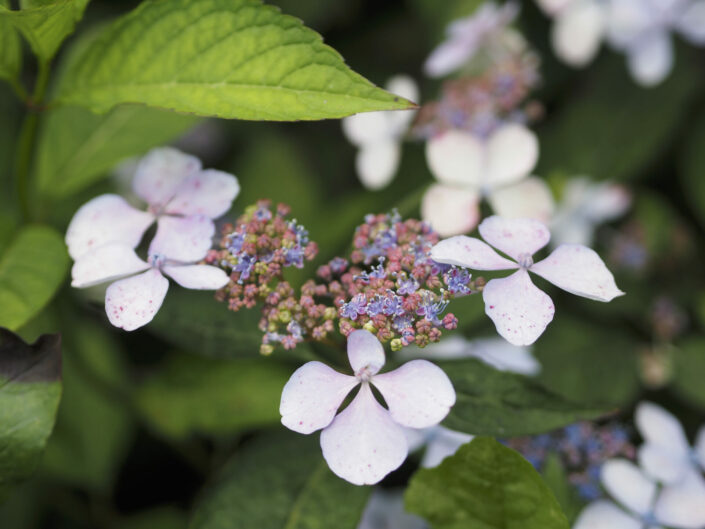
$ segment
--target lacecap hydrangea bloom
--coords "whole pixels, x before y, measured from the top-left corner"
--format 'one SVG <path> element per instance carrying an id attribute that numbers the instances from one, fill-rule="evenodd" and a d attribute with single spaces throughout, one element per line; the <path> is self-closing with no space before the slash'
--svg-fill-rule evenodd
<path id="1" fill-rule="evenodd" d="M 232 175 L 214 170 L 202 170 L 199 159 L 170 148 L 159 148 L 148 153 L 138 165 L 133 184 L 136 194 L 148 202 L 148 211 L 140 211 L 131 206 L 120 196 L 108 194 L 94 198 L 79 209 L 71 221 L 66 234 L 66 244 L 75 262 L 72 269 L 72 286 L 82 288 L 112 281 L 106 292 L 105 300 L 106 312 L 111 323 L 126 330 L 134 330 L 151 321 L 161 305 L 168 289 L 167 274 L 184 288 L 214 290 L 225 286 L 229 277 L 218 268 L 201 263 L 211 246 L 215 228 L 213 220 L 227 211 L 239 190 L 237 179 Z M 147 229 L 156 219 L 158 225 L 156 233 L 147 250 L 146 261 L 140 258 L 135 251 Z"/>
<path id="2" fill-rule="evenodd" d="M 409 452 L 404 428 L 425 428 L 438 424 L 447 414 L 455 402 L 455 391 L 447 376 L 440 368 L 425 360 L 413 360 L 390 372 L 379 373 L 385 362 L 385 354 L 382 344 L 373 334 L 365 330 L 357 330 L 350 333 L 347 343 L 348 357 L 354 376 L 344 375 L 317 361 L 307 362 L 294 373 L 283 389 L 280 407 L 283 425 L 305 435 L 322 429 L 320 441 L 324 458 L 333 472 L 341 478 L 358 485 L 376 483 L 402 464 Z M 338 414 L 338 409 L 351 391 L 359 385 L 359 390 L 347 407 Z M 379 404 L 372 391 L 373 384 L 385 399 L 388 409 Z"/>
<path id="3" fill-rule="evenodd" d="M 479 227 L 480 234 L 486 242 L 465 236 L 455 236 L 438 243 L 431 252 L 432 259 L 439 262 L 476 270 L 518 270 L 508 277 L 492 279 L 482 288 L 486 314 L 493 320 L 499 334 L 514 345 L 530 345 L 539 337 L 553 318 L 555 310 L 552 299 L 532 283 L 528 272 L 537 274 L 562 289 L 577 295 L 600 301 L 606 302 L 624 294 L 617 288 L 614 278 L 601 259 L 592 249 L 579 245 L 560 245 L 544 260 L 534 263 L 532 255 L 548 244 L 551 234 L 545 225 L 533 219 L 505 219 L 495 215 L 484 220 Z M 492 246 L 508 255 L 512 260 L 506 258 L 495 252 Z"/>

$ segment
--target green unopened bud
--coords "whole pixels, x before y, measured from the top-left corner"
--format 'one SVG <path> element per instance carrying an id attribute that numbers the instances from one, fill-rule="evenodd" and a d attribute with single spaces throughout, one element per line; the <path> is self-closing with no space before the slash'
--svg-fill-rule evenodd
<path id="1" fill-rule="evenodd" d="M 378 331 L 377 330 L 370 320 L 363 326 L 363 329 L 368 331 L 374 334 Z"/>
<path id="2" fill-rule="evenodd" d="M 279 314 L 279 320 L 283 323 L 288 323 L 291 321 L 292 317 L 291 313 L 287 310 L 282 310 Z"/>
<path id="3" fill-rule="evenodd" d="M 403 345 L 402 340 L 398 338 L 394 338 L 396 339 L 391 340 L 390 344 L 392 352 L 393 351 L 399 351 L 402 349 Z"/>
<path id="4" fill-rule="evenodd" d="M 331 320 L 335 319 L 338 313 L 337 309 L 333 307 L 328 307 L 324 309 L 323 316 L 325 320 Z"/>
<path id="5" fill-rule="evenodd" d="M 271 355 L 274 350 L 274 346 L 267 344 L 262 344 L 260 347 L 260 354 L 264 356 L 268 356 Z"/>
<path id="6" fill-rule="evenodd" d="M 254 273 L 258 275 L 262 275 L 266 273 L 268 269 L 268 265 L 266 263 L 262 262 L 257 262 L 254 267 Z"/>
<path id="7" fill-rule="evenodd" d="M 270 332 L 276 332 L 278 327 L 277 323 L 273 322 L 269 322 L 267 326 L 267 331 Z"/>

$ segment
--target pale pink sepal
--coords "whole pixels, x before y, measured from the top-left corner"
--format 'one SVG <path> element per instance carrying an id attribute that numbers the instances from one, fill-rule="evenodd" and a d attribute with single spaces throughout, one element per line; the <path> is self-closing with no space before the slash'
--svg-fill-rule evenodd
<path id="1" fill-rule="evenodd" d="M 430 139 L 426 145 L 426 158 L 428 166 L 435 177 L 439 182 L 450 185 L 480 187 L 485 177 L 485 145 L 477 137 L 470 133 L 457 130 L 450 130 Z"/>
<path id="2" fill-rule="evenodd" d="M 188 217 L 178 217 L 164 216 L 159 219 L 157 232 L 149 247 L 149 255 L 159 255 L 164 256 L 171 260 L 189 263 L 197 261 L 205 257 L 212 244 L 212 239 L 215 232 L 215 227 L 212 220 L 205 216 L 197 215 Z"/>
<path id="3" fill-rule="evenodd" d="M 113 242 L 101 246 L 85 254 L 76 261 L 72 268 L 72 286 L 78 288 L 85 288 L 140 272 L 148 269 L 149 265 L 140 259 L 128 244 Z"/>
<path id="4" fill-rule="evenodd" d="M 347 348 L 348 358 L 354 373 L 358 376 L 366 376 L 368 377 L 377 373 L 385 363 L 385 354 L 382 344 L 376 336 L 367 330 L 354 330 L 349 335 L 347 341 Z"/>
<path id="5" fill-rule="evenodd" d="M 241 190 L 238 181 L 233 175 L 213 169 L 206 169 L 190 175 L 184 179 L 178 187 L 175 194 L 166 206 L 165 212 L 169 214 L 188 216 L 193 215 L 203 215 L 212 219 L 219 217 L 229 210 L 233 201 Z"/>
<path id="6" fill-rule="evenodd" d="M 490 246 L 479 239 L 459 235 L 441 241 L 434 246 L 431 251 L 431 258 L 436 262 L 464 267 L 476 270 L 502 270 L 519 268 L 517 264 L 499 255 Z"/>
<path id="7" fill-rule="evenodd" d="M 413 360 L 390 372 L 375 376 L 372 382 L 379 390 L 387 403 L 392 419 L 399 424 L 413 428 L 425 428 L 439 423 L 445 418 L 456 399 L 455 391 L 448 377 L 442 369 L 425 360 Z"/>
<path id="8" fill-rule="evenodd" d="M 106 289 L 105 304 L 106 313 L 111 324 L 127 331 L 131 331 L 143 326 L 151 321 L 162 304 L 168 289 L 169 282 L 158 270 L 153 268 L 141 274 L 114 282 Z"/>
<path id="9" fill-rule="evenodd" d="M 105 194 L 94 198 L 82 206 L 76 213 L 69 224 L 65 239 L 70 256 L 75 260 L 90 251 L 104 244 L 111 242 L 122 242 L 133 248 L 138 245 L 144 233 L 154 220 L 154 216 L 148 213 L 136 209 L 129 205 L 122 197 L 112 194 Z"/>
<path id="10" fill-rule="evenodd" d="M 539 153 L 538 140 L 535 134 L 522 124 L 508 124 L 500 127 L 490 136 L 485 147 L 485 157 L 482 178 L 483 184 L 488 188 L 494 188 L 516 182 L 529 175 L 537 163 Z"/>
<path id="11" fill-rule="evenodd" d="M 225 286 L 229 281 L 229 276 L 221 269 L 214 266 L 206 265 L 192 265 L 170 266 L 163 266 L 163 272 L 172 278 L 181 286 L 188 289 L 205 290 L 216 290 Z"/>
<path id="12" fill-rule="evenodd" d="M 617 287 L 613 276 L 597 253 L 593 250 L 582 245 L 564 244 L 555 249 L 548 257 L 532 266 L 530 270 L 564 290 L 576 295 L 599 301 L 607 302 L 624 294 Z"/>
<path id="13" fill-rule="evenodd" d="M 497 216 L 492 216 L 485 219 L 479 226 L 479 231 L 483 239 L 492 246 L 500 250 L 518 261 L 520 255 L 525 254 L 532 255 L 549 243 L 550 233 L 547 227 L 538 220 L 517 218 L 508 219 Z"/>
<path id="14" fill-rule="evenodd" d="M 175 196 L 180 185 L 188 176 L 201 170 L 201 163 L 199 159 L 170 147 L 161 147 L 153 149 L 142 158 L 138 165 L 133 182 L 133 188 L 136 194 L 156 209 L 163 207 Z"/>
<path id="15" fill-rule="evenodd" d="M 508 277 L 490 280 L 483 289 L 483 298 L 485 305 L 485 312 L 493 321 L 499 334 L 514 345 L 520 346 L 534 343 L 554 317 L 555 308 L 551 298 L 532 283 L 526 270 L 520 269 Z"/>
<path id="16" fill-rule="evenodd" d="M 643 529 L 643 523 L 638 519 L 623 510 L 610 501 L 602 500 L 598 500 L 585 507 L 578 517 L 572 529 Z"/>
<path id="17" fill-rule="evenodd" d="M 322 431 L 320 441 L 323 455 L 331 470 L 340 477 L 356 485 L 374 484 L 380 481 L 389 473 L 399 467 L 407 456 L 408 450 L 403 428 L 394 422 L 389 413 L 375 399 L 368 383 L 363 383 L 358 394 L 347 408 L 337 416 L 329 426 Z"/>
<path id="18" fill-rule="evenodd" d="M 624 459 L 611 459 L 604 463 L 601 470 L 601 482 L 613 498 L 633 512 L 643 516 L 647 515 L 651 511 L 657 492 L 656 484 L 638 467 L 631 462 Z"/>
<path id="19" fill-rule="evenodd" d="M 305 364 L 296 370 L 283 388 L 280 405 L 281 422 L 285 427 L 300 433 L 307 434 L 325 427 L 329 425 L 335 416 L 338 409 L 346 396 L 358 382 L 356 378 L 339 373 L 319 361 L 313 361 Z"/>
<path id="20" fill-rule="evenodd" d="M 443 237 L 470 232 L 478 224 L 480 213 L 479 206 L 480 196 L 478 191 L 473 188 L 459 188 L 442 184 L 434 184 L 429 187 L 422 198 L 421 209 L 422 219 Z"/>

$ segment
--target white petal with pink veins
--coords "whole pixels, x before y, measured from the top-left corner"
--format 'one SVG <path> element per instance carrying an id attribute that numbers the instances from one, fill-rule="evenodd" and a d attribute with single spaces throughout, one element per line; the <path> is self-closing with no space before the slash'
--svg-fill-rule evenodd
<path id="1" fill-rule="evenodd" d="M 469 133 L 457 130 L 450 130 L 430 139 L 426 145 L 426 158 L 428 166 L 435 177 L 439 182 L 446 184 L 479 188 L 485 175 L 485 144 L 475 136 Z"/>
<path id="2" fill-rule="evenodd" d="M 165 208 L 166 213 L 188 216 L 193 215 L 202 215 L 214 219 L 226 213 L 231 207 L 233 201 L 240 191 L 240 187 L 236 177 L 228 173 L 212 169 L 207 169 L 190 175 L 183 180 L 176 192 Z"/>
<path id="3" fill-rule="evenodd" d="M 555 249 L 548 257 L 532 266 L 530 270 L 566 291 L 587 298 L 606 302 L 624 294 L 617 287 L 613 276 L 597 253 L 591 249 L 581 245 L 565 244 Z"/>
<path id="4" fill-rule="evenodd" d="M 611 496 L 628 509 L 640 515 L 644 516 L 650 512 L 657 492 L 656 484 L 648 478 L 641 469 L 629 461 L 622 459 L 611 459 L 604 463 L 601 470 L 601 479 L 602 483 Z"/>
<path id="5" fill-rule="evenodd" d="M 140 259 L 129 245 L 122 243 L 109 243 L 91 251 L 77 259 L 72 268 L 72 286 L 78 288 L 84 288 L 134 274 L 149 269 L 150 265 Z"/>
<path id="6" fill-rule="evenodd" d="M 171 260 L 187 263 L 195 262 L 205 257 L 212 244 L 212 239 L 215 232 L 215 227 L 212 220 L 207 217 L 200 216 L 180 217 L 163 216 L 159 219 L 157 232 L 149 247 L 149 255 L 159 255 L 164 256 Z"/>
<path id="7" fill-rule="evenodd" d="M 229 276 L 221 269 L 214 266 L 206 265 L 192 265 L 170 266 L 163 266 L 163 272 L 174 280 L 184 288 L 202 290 L 216 290 L 225 286 L 229 281 Z"/>
<path id="8" fill-rule="evenodd" d="M 535 177 L 529 177 L 523 181 L 493 190 L 487 197 L 495 213 L 499 216 L 506 218 L 530 218 L 539 220 L 547 223 L 551 218 L 555 208 L 553 196 L 549 187 L 542 179 Z"/>
<path id="9" fill-rule="evenodd" d="M 359 383 L 354 377 L 339 373 L 319 361 L 313 361 L 305 364 L 296 370 L 283 388 L 280 405 L 281 422 L 285 427 L 300 433 L 307 434 L 325 427 L 330 424 L 346 395 Z"/>
<path id="10" fill-rule="evenodd" d="M 154 220 L 154 216 L 146 212 L 138 210 L 129 205 L 122 197 L 112 194 L 105 194 L 97 197 L 84 204 L 76 213 L 69 224 L 65 239 L 71 258 L 76 259 L 91 250 L 109 242 L 122 242 L 133 248 L 138 245 L 144 233 Z"/>
<path id="11" fill-rule="evenodd" d="M 132 331 L 149 323 L 153 318 L 162 304 L 168 288 L 169 282 L 157 269 L 151 269 L 139 275 L 117 281 L 111 284 L 106 291 L 105 306 L 110 323 L 127 331 Z"/>
<path id="12" fill-rule="evenodd" d="M 435 425 L 443 420 L 455 402 L 456 398 L 454 389 L 446 373 L 437 366 L 425 360 L 413 360 L 390 372 L 374 376 L 372 382 L 379 390 L 387 403 L 392 419 L 401 425 L 413 428 L 424 428 Z"/>
<path id="13" fill-rule="evenodd" d="M 399 467 L 407 456 L 408 450 L 403 428 L 394 422 L 387 411 L 376 401 L 368 384 L 363 383 L 358 394 L 347 408 L 336 417 L 331 424 L 322 431 L 320 441 L 323 455 L 331 470 L 340 477 L 356 485 L 374 484 L 380 481 L 389 473 Z"/>
<path id="14" fill-rule="evenodd" d="M 524 254 L 532 255 L 548 244 L 550 237 L 550 232 L 544 224 L 534 219 L 503 218 L 498 216 L 492 216 L 485 219 L 478 228 L 483 239 L 492 246 L 500 250 L 515 259 Z"/>
<path id="15" fill-rule="evenodd" d="M 499 255 L 489 245 L 478 239 L 462 235 L 458 235 L 441 241 L 431 249 L 431 258 L 436 262 L 464 267 L 476 270 L 501 270 L 518 268 L 518 264 Z"/>
<path id="16" fill-rule="evenodd" d="M 137 168 L 133 182 L 133 188 L 136 194 L 154 207 L 163 207 L 175 195 L 182 182 L 190 175 L 200 171 L 201 163 L 199 159 L 170 147 L 154 148 L 141 159 Z"/>
<path id="17" fill-rule="evenodd" d="M 354 330 L 349 335 L 347 339 L 347 348 L 348 358 L 352 368 L 356 375 L 360 375 L 363 370 L 367 376 L 376 374 L 385 363 L 385 355 L 383 347 L 381 343 L 375 335 L 366 330 Z"/>
<path id="18" fill-rule="evenodd" d="M 546 327 L 552 320 L 555 312 L 554 305 L 550 297 L 533 285 L 526 271 L 522 269 L 505 278 L 490 280 L 483 290 L 483 298 L 485 305 L 485 312 L 493 321 L 499 334 L 512 344 L 519 346 L 532 344 L 544 331 Z"/>
<path id="19" fill-rule="evenodd" d="M 524 126 L 519 124 L 508 124 L 497 129 L 489 138 L 486 145 L 486 164 L 482 178 L 482 183 L 486 188 L 491 189 L 521 180 L 529 175 L 537 163 L 539 150 L 538 141 L 534 133 Z"/>
<path id="20" fill-rule="evenodd" d="M 428 188 L 422 199 L 421 208 L 422 219 L 426 222 L 437 232 L 442 236 L 456 235 L 468 232 L 476 226 L 480 216 L 479 205 L 480 196 L 478 191 L 472 188 L 460 188 L 439 184 L 434 184 Z"/>
<path id="21" fill-rule="evenodd" d="M 605 500 L 599 500 L 590 504 L 582 510 L 575 523 L 572 529 L 643 529 L 643 523 L 617 506 L 613 503 Z"/>

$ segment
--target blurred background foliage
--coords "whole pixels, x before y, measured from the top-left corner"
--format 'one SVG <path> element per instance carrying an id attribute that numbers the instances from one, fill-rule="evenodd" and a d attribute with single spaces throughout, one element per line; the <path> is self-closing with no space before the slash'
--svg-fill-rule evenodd
<path id="1" fill-rule="evenodd" d="M 275 527 L 292 503 L 291 493 L 271 496 L 272 483 L 290 476 L 289 490 L 296 490 L 323 465 L 315 440 L 282 432 L 277 408 L 280 390 L 293 368 L 313 354 L 305 348 L 261 359 L 256 312 L 230 313 L 208 293 L 173 291 L 153 324 L 133 333 L 116 332 L 105 320 L 99 294 L 85 294 L 65 285 L 38 318 L 21 324 L 19 333 L 29 341 L 46 332 L 62 332 L 64 348 L 64 389 L 55 429 L 37 474 L 0 506 L 0 526 L 4 529 L 60 528 L 183 529 L 197 501 L 196 520 L 228 515 L 212 507 L 242 489 L 250 500 L 231 504 L 228 509 L 263 509 L 269 518 L 250 527 Z M 536 98 L 544 105 L 544 117 L 537 125 L 541 149 L 538 174 L 547 177 L 558 194 L 567 178 L 577 175 L 623 183 L 633 192 L 634 206 L 622 220 L 599 229 L 594 248 L 605 257 L 626 295 L 608 305 L 585 302 L 549 288 L 558 308 L 556 318 L 534 349 L 542 367 L 537 384 L 595 410 L 622 410 L 627 418 L 637 398 L 650 397 L 669 404 L 691 433 L 705 413 L 705 275 L 702 268 L 705 233 L 705 59 L 704 52 L 678 46 L 676 66 L 668 80 L 652 90 L 636 86 L 629 77 L 621 57 L 603 48 L 595 64 L 578 72 L 559 64 L 548 47 L 549 22 L 531 2 L 523 2 L 519 28 L 541 55 L 543 80 Z M 236 173 L 243 187 L 229 218 L 260 197 L 287 202 L 321 248 L 318 259 L 304 271 L 292 272 L 292 282 L 302 281 L 319 264 L 347 250 L 354 228 L 367 212 L 385 212 L 397 206 L 404 216 L 418 216 L 419 198 L 431 181 L 420 143 L 405 143 L 402 165 L 392 185 L 378 193 L 363 190 L 354 172 L 354 148 L 344 139 L 339 122 L 265 123 L 201 119 L 137 106 L 122 106 L 101 117 L 73 106 L 48 110 L 41 122 L 32 206 L 37 218 L 64 232 L 73 212 L 88 199 L 106 190 L 126 190 L 129 161 L 116 171 L 116 164 L 169 141 L 203 159 L 204 165 Z M 332 3 L 321 0 L 281 0 L 275 3 L 321 33 L 354 70 L 380 85 L 395 73 L 408 73 L 421 82 L 422 102 L 435 98 L 439 83 L 423 79 L 420 67 L 450 19 L 470 13 L 478 2 L 471 0 L 352 0 Z M 14 148 L 23 110 L 7 85 L 0 85 L 0 252 L 5 250 L 14 236 L 19 217 L 11 175 Z M 354 504 L 365 504 L 365 492 L 325 478 L 308 491 L 302 508 L 324 512 L 328 501 L 351 506 L 326 527 L 354 527 Z M 93 0 L 76 32 L 58 57 L 58 77 L 73 48 L 89 45 L 93 29 L 133 7 L 137 2 Z M 460 319 L 460 332 L 471 338 L 494 334 L 477 298 L 459 301 L 452 309 Z M 50 241 L 34 244 L 27 266 L 55 258 Z M 392 484 L 402 483 L 411 471 L 409 462 L 387 480 Z M 556 492 L 561 470 L 549 465 L 545 476 Z M 32 58 L 25 49 L 25 78 L 33 76 Z M 248 444 L 254 436 L 264 436 L 261 444 Z"/>

